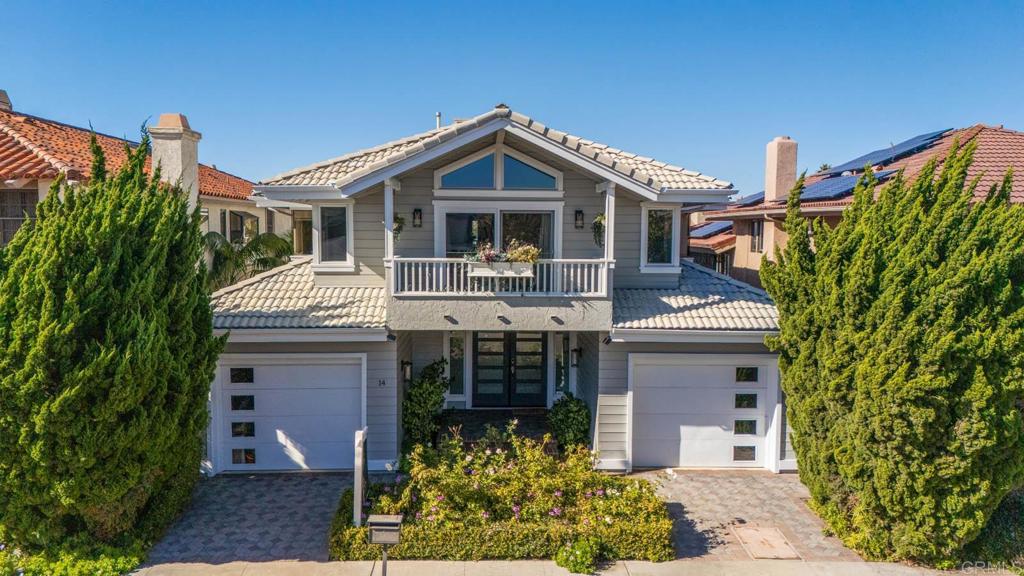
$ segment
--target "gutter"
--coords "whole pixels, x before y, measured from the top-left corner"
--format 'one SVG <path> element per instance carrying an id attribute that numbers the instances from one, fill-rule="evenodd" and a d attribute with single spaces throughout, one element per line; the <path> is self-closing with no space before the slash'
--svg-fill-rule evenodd
<path id="1" fill-rule="evenodd" d="M 274 342 L 384 342 L 389 340 L 387 328 L 293 328 L 259 329 L 237 328 L 235 329 L 214 329 L 214 334 L 218 336 L 228 334 L 228 342 L 233 343 Z"/>
<path id="2" fill-rule="evenodd" d="M 644 329 L 620 329 L 614 328 L 609 333 L 610 341 L 617 343 L 652 343 L 661 342 L 674 343 L 679 342 L 710 343 L 763 343 L 766 336 L 778 334 L 778 330 L 696 330 Z"/>

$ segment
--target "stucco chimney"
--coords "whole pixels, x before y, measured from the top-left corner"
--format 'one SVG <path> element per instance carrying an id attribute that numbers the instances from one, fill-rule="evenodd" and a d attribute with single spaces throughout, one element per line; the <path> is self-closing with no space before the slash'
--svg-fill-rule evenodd
<path id="1" fill-rule="evenodd" d="M 786 136 L 780 136 L 775 138 L 766 145 L 765 182 L 765 201 L 769 202 L 786 197 L 796 181 L 797 159 L 797 142 Z"/>
<path id="2" fill-rule="evenodd" d="M 12 109 L 12 103 L 6 91 L 1 89 L 0 90 L 0 110 L 11 111 Z"/>
<path id="3" fill-rule="evenodd" d="M 201 138 L 201 134 L 191 129 L 187 119 L 182 113 L 160 114 L 157 125 L 149 128 L 152 145 L 152 161 L 155 168 L 159 164 L 161 171 L 161 180 L 173 184 L 180 184 L 181 188 L 188 193 L 190 210 L 194 210 L 198 202 L 198 143 Z"/>

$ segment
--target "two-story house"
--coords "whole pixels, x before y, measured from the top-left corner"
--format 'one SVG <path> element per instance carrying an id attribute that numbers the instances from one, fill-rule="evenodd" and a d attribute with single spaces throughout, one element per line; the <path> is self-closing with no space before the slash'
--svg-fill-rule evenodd
<path id="1" fill-rule="evenodd" d="M 686 208 L 723 201 L 736 191 L 725 181 L 573 136 L 500 105 L 477 117 L 280 174 L 255 187 L 261 204 L 308 212 L 312 254 L 214 294 L 215 329 L 231 333 L 212 388 L 208 471 L 352 469 L 354 432 L 366 428 L 370 468 L 382 468 L 399 457 L 402 401 L 408 383 L 427 363 L 444 358 L 451 378 L 445 405 L 462 410 L 545 408 L 566 392 L 584 398 L 592 413 L 592 445 L 608 470 L 671 466 L 790 468 L 796 464 L 786 443 L 776 358 L 764 345 L 764 336 L 777 330 L 777 311 L 763 292 L 681 258 Z M 538 247 L 540 260 L 511 272 L 466 259 L 483 243 L 502 248 L 514 240 Z"/>
<path id="2" fill-rule="evenodd" d="M 806 177 L 800 200 L 801 212 L 833 226 L 839 222 L 843 211 L 852 203 L 854 189 L 866 166 L 871 166 L 876 176 L 882 184 L 902 169 L 906 178 L 913 179 L 930 160 L 942 162 L 954 144 L 965 145 L 972 141 L 976 145 L 973 162 L 968 172 L 969 181 L 978 179 L 977 194 L 981 198 L 1012 169 L 1016 175 L 1024 172 L 1024 133 L 995 126 L 978 124 L 964 128 L 933 131 L 870 152 L 838 165 L 826 167 Z M 784 247 L 787 239 L 784 224 L 788 195 L 797 178 L 797 142 L 787 137 L 778 137 L 768 143 L 766 151 L 765 188 L 763 192 L 741 198 L 725 209 L 703 214 L 710 222 L 731 223 L 735 246 L 730 275 L 744 282 L 760 286 L 759 271 L 763 258 L 774 258 L 774 247 Z M 1011 202 L 1024 202 L 1024 178 L 1016 177 L 1013 183 Z"/>
<path id="3" fill-rule="evenodd" d="M 15 111 L 7 93 L 0 89 L 0 246 L 7 244 L 26 219 L 34 218 L 37 204 L 47 196 L 55 179 L 61 174 L 69 185 L 86 181 L 90 175 L 92 156 L 90 141 L 94 131 L 61 122 Z M 291 219 L 287 211 L 258 207 L 251 198 L 253 182 L 198 162 L 198 144 L 202 136 L 190 127 L 187 119 L 182 114 L 162 114 L 156 125 L 149 127 L 151 138 L 151 164 L 160 164 L 162 179 L 179 183 L 189 192 L 192 205 L 199 204 L 206 218 L 204 230 L 220 232 L 235 242 L 263 232 L 287 233 L 291 227 Z M 96 132 L 95 136 L 104 153 L 109 170 L 117 170 L 127 160 L 126 147 L 135 147 L 139 143 Z"/>

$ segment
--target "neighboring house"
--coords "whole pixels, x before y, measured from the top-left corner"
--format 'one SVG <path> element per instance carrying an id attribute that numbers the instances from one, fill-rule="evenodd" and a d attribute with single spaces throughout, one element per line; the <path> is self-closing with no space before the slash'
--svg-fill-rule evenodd
<path id="1" fill-rule="evenodd" d="M 570 391 L 585 400 L 592 413 L 592 442 L 604 470 L 675 466 L 792 468 L 796 463 L 785 441 L 776 356 L 763 345 L 765 335 L 777 331 L 777 313 L 766 293 L 682 259 L 684 208 L 724 202 L 735 190 L 725 181 L 571 136 L 500 105 L 477 117 L 281 174 L 255 186 L 262 206 L 306 207 L 310 214 L 312 255 L 217 292 L 213 297 L 216 330 L 231 332 L 213 384 L 208 471 L 352 469 L 354 432 L 367 427 L 369 467 L 379 470 L 400 456 L 401 404 L 409 382 L 426 364 L 444 357 L 452 380 L 445 405 L 465 410 L 545 408 Z M 488 267 L 473 267 L 462 258 L 483 241 L 504 247 L 512 238 L 539 246 L 542 259 L 519 276 L 498 276 Z M 605 232 L 596 238 L 590 224 L 599 213 L 606 216 Z M 399 235 L 393 223 L 405 220 Z"/>
<path id="2" fill-rule="evenodd" d="M 37 203 L 46 197 L 55 178 L 62 173 L 70 185 L 85 181 L 90 177 L 92 158 L 90 146 L 91 130 L 14 111 L 6 92 L 0 90 L 0 245 L 6 244 L 26 219 L 34 218 Z M 149 128 L 152 139 L 152 158 L 160 164 L 162 179 L 174 182 L 180 180 L 184 188 L 190 191 L 192 204 L 199 202 L 207 219 L 203 228 L 223 233 L 236 241 L 263 232 L 287 233 L 291 228 L 290 216 L 284 211 L 260 208 L 250 199 L 253 183 L 198 162 L 198 142 L 202 135 L 190 129 L 186 118 L 179 114 L 162 114 L 157 125 Z M 127 159 L 125 146 L 136 147 L 138 143 L 96 132 L 97 142 L 104 151 L 109 172 L 118 169 Z M 198 190 L 193 184 L 198 181 Z"/>
<path id="3" fill-rule="evenodd" d="M 978 124 L 967 128 L 941 130 L 920 135 L 900 143 L 874 151 L 837 166 L 828 168 L 807 177 L 801 199 L 801 211 L 808 216 L 819 217 L 832 226 L 839 222 L 843 211 L 852 201 L 854 188 L 866 165 L 871 165 L 878 178 L 883 182 L 901 170 L 912 180 L 931 159 L 943 161 L 956 141 L 963 145 L 973 141 L 976 145 L 973 164 L 968 172 L 968 180 L 979 179 L 977 193 L 980 198 L 994 185 L 1001 182 L 1009 168 L 1017 175 L 1024 173 L 1024 133 L 1003 128 Z M 763 256 L 774 258 L 774 246 L 785 246 L 786 236 L 783 228 L 788 194 L 797 178 L 797 143 L 787 137 L 778 137 L 767 145 L 765 191 L 739 200 L 724 210 L 705 213 L 707 219 L 713 221 L 731 221 L 737 241 L 731 275 L 739 280 L 760 286 L 759 271 Z M 1011 202 L 1024 202 L 1024 178 L 1016 177 L 1013 184 Z"/>
<path id="4" fill-rule="evenodd" d="M 695 263 L 714 270 L 725 275 L 731 275 L 732 264 L 735 248 L 735 236 L 733 232 L 733 223 L 729 221 L 717 221 L 715 222 L 704 222 L 690 227 L 689 242 L 689 255 Z"/>

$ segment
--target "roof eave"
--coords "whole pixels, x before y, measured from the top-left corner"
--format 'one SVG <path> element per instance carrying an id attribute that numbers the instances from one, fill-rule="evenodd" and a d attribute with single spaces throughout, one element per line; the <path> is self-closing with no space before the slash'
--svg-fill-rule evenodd
<path id="1" fill-rule="evenodd" d="M 228 342 L 377 342 L 388 341 L 389 330 L 383 327 L 365 328 L 354 328 L 271 328 L 265 329 L 235 328 L 229 329 L 215 328 L 214 332 L 217 336 L 228 334 Z"/>
<path id="2" fill-rule="evenodd" d="M 640 342 L 644 343 L 659 342 L 691 342 L 724 343 L 763 343 L 766 336 L 777 334 L 778 330 L 697 330 L 675 329 L 641 329 L 619 328 L 613 327 L 609 334 L 611 341 L 615 343 L 623 343 Z"/>

